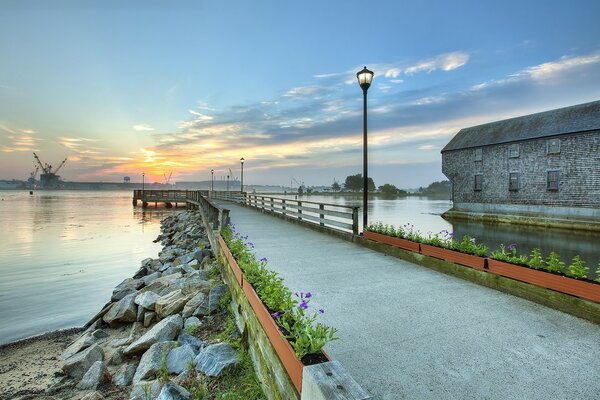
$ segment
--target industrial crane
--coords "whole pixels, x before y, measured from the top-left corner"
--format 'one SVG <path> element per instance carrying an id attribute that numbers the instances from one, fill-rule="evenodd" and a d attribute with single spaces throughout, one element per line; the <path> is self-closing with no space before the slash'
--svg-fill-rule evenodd
<path id="1" fill-rule="evenodd" d="M 54 187 L 58 186 L 59 182 L 59 175 L 57 175 L 58 171 L 63 167 L 67 160 L 67 158 L 64 159 L 57 168 L 53 172 L 52 166 L 47 163 L 43 163 L 34 151 L 33 155 L 38 164 L 38 166 L 43 172 L 40 176 L 40 182 L 42 187 Z"/>
<path id="2" fill-rule="evenodd" d="M 166 174 L 167 173 L 163 173 L 163 174 L 165 181 L 165 185 L 169 185 L 170 183 L 170 182 L 172 175 L 172 170 L 169 175 L 168 174 L 168 178 Z"/>

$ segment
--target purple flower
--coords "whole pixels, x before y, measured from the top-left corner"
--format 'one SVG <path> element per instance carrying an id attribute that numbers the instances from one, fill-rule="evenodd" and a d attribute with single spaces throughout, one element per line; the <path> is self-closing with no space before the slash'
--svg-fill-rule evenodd
<path id="1" fill-rule="evenodd" d="M 267 261 L 268 261 L 266 257 L 264 257 L 259 260 L 259 261 L 263 263 L 267 263 Z"/>
<path id="2" fill-rule="evenodd" d="M 299 308 L 300 308 L 304 310 L 306 310 L 308 307 L 308 303 L 306 301 L 302 300 L 303 301 L 299 304 Z"/>
<path id="3" fill-rule="evenodd" d="M 321 308 L 318 310 L 320 314 L 322 314 L 326 311 L 322 308 Z"/>
<path id="4" fill-rule="evenodd" d="M 312 295 L 311 292 L 306 292 L 305 294 L 305 298 L 309 298 L 313 296 Z"/>
<path id="5" fill-rule="evenodd" d="M 512 251 L 516 250 L 517 245 L 516 243 L 512 243 L 507 246 L 508 251 L 509 250 Z"/>
<path id="6" fill-rule="evenodd" d="M 279 312 L 275 312 L 271 314 L 273 316 L 271 317 L 278 318 L 279 316 Z"/>

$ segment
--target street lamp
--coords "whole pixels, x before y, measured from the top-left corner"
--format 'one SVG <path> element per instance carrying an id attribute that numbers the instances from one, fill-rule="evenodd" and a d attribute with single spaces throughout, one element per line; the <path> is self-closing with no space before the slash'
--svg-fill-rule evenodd
<path id="1" fill-rule="evenodd" d="M 227 177 L 227 192 L 229 192 L 229 175 L 225 176 Z"/>
<path id="2" fill-rule="evenodd" d="M 145 207 L 145 172 L 143 172 L 142 175 L 142 206 Z"/>
<path id="3" fill-rule="evenodd" d="M 211 169 L 211 192 L 214 191 L 214 169 Z"/>
<path id="4" fill-rule="evenodd" d="M 240 192 L 243 193 L 243 176 L 244 178 L 243 172 L 243 168 L 245 159 L 243 157 L 240 159 L 241 167 L 241 188 Z"/>
<path id="5" fill-rule="evenodd" d="M 373 71 L 368 70 L 366 66 L 356 74 L 359 84 L 363 91 L 363 232 L 367 225 L 368 190 L 367 144 L 367 92 L 371 84 L 374 75 Z"/>

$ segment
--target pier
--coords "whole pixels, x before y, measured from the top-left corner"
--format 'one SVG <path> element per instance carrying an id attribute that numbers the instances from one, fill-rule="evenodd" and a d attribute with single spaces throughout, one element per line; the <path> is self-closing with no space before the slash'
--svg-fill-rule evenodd
<path id="1" fill-rule="evenodd" d="M 140 200 L 144 208 L 147 207 L 149 203 L 154 203 L 155 207 L 157 207 L 159 203 L 164 203 L 167 208 L 172 208 L 174 203 L 176 207 L 180 204 L 186 204 L 187 196 L 186 197 L 187 190 L 142 190 L 133 190 L 133 205 L 136 206 Z"/>
<path id="2" fill-rule="evenodd" d="M 346 369 L 366 391 L 382 399 L 414 398 L 423 399 L 455 398 L 468 399 L 497 398 L 596 398 L 600 390 L 600 382 L 586 372 L 582 383 L 578 371 L 600 371 L 600 329 L 597 325 L 552 308 L 453 276 L 430 267 L 425 268 L 420 255 L 414 262 L 390 256 L 361 245 L 364 240 L 353 226 L 359 209 L 332 209 L 328 205 L 238 192 L 215 192 L 187 191 L 185 200 L 190 208 L 202 208 L 216 232 L 227 222 L 233 223 L 238 231 L 252 240 L 257 256 L 267 258 L 271 269 L 279 273 L 292 291 L 311 291 L 315 296 L 312 306 L 325 308 L 322 321 L 337 328 L 340 339 L 327 345 L 326 351 Z M 489 277 L 488 272 L 470 272 Z"/>

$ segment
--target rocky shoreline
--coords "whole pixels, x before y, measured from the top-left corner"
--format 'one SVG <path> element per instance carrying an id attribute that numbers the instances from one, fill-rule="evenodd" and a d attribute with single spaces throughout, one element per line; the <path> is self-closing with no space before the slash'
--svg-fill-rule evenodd
<path id="1" fill-rule="evenodd" d="M 140 399 L 192 399 L 202 387 L 198 383 L 219 375 L 240 363 L 240 353 L 223 337 L 228 317 L 229 289 L 222 281 L 199 211 L 186 211 L 166 217 L 161 223 L 161 233 L 157 239 L 164 246 L 157 258 L 145 258 L 135 274 L 118 285 L 113 291 L 110 302 L 82 328 L 53 332 L 0 347 L 0 399 Z M 230 328 L 226 335 L 234 339 L 240 334 Z"/>

